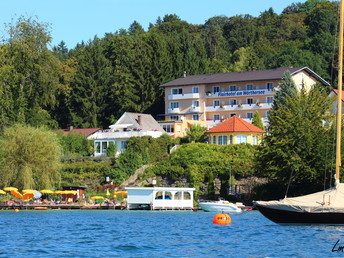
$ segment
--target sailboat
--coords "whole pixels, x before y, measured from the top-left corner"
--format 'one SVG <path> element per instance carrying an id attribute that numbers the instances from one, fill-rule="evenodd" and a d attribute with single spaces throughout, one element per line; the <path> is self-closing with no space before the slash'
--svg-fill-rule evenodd
<path id="1" fill-rule="evenodd" d="M 289 198 L 285 197 L 283 200 L 269 201 L 258 201 L 254 202 L 255 207 L 267 218 L 276 223 L 289 223 L 316 224 L 344 224 L 344 183 L 340 183 L 340 172 L 341 160 L 340 156 L 341 150 L 341 135 L 342 103 L 343 51 L 343 35 L 344 30 L 343 21 L 343 15 L 344 7 L 343 0 L 340 0 L 340 20 L 339 43 L 339 61 L 338 83 L 337 128 L 336 151 L 336 172 L 335 176 L 336 182 L 334 187 L 323 191 L 303 196 Z"/>

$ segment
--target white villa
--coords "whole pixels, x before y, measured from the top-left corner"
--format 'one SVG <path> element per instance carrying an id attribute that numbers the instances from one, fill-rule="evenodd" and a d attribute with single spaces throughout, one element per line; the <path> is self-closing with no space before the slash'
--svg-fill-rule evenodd
<path id="1" fill-rule="evenodd" d="M 127 140 L 132 137 L 150 136 L 156 139 L 166 132 L 161 127 L 157 122 L 150 114 L 145 114 L 125 112 L 114 125 L 109 125 L 110 129 L 99 131 L 94 133 L 86 138 L 90 140 L 94 140 L 94 156 L 106 156 L 106 150 L 111 142 L 115 143 L 117 147 L 117 156 L 124 151 L 126 146 Z"/>
<path id="2" fill-rule="evenodd" d="M 127 198 L 127 209 L 143 209 L 148 208 L 152 210 L 166 209 L 170 210 L 187 209 L 193 209 L 193 200 L 194 202 L 193 193 L 195 188 L 164 187 L 163 187 L 125 187 L 125 189 L 128 193 Z"/>

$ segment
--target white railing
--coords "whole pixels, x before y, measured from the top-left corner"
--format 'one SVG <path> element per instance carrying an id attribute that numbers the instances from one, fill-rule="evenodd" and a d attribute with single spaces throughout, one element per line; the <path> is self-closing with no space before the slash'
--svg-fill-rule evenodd
<path id="1" fill-rule="evenodd" d="M 190 99 L 198 98 L 200 97 L 199 93 L 186 93 L 184 94 L 172 94 L 168 95 L 168 100 L 173 100 Z"/>
<path id="2" fill-rule="evenodd" d="M 180 109 L 178 108 L 168 108 L 168 113 L 180 113 Z"/>
<path id="3" fill-rule="evenodd" d="M 123 132 L 98 132 L 88 137 L 88 139 L 100 140 L 101 139 L 117 139 L 134 137 L 151 136 L 154 138 L 157 138 L 161 136 L 163 132 L 159 131 L 125 131 Z"/>
<path id="4" fill-rule="evenodd" d="M 190 112 L 199 112 L 200 111 L 200 107 L 191 107 L 190 110 Z"/>
<path id="5" fill-rule="evenodd" d="M 250 110 L 269 109 L 272 107 L 272 103 L 262 103 L 258 105 L 256 104 L 244 104 L 230 105 L 212 106 L 207 106 L 206 108 L 206 112 L 210 112 L 227 111 L 231 111 Z"/>

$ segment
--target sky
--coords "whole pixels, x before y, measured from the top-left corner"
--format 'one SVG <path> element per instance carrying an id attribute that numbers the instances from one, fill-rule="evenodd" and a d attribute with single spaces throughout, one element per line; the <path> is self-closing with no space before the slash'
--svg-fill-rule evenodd
<path id="1" fill-rule="evenodd" d="M 283 9 L 293 3 L 303 2 L 304 4 L 305 0 L 208 0 L 172 0 L 168 1 L 164 0 L 61 0 L 57 1 L 47 0 L 1 0 L 0 17 L 0 29 L 1 35 L 4 35 L 4 23 L 9 23 L 22 15 L 26 17 L 37 17 L 38 21 L 50 24 L 50 31 L 52 38 L 51 46 L 56 46 L 63 40 L 69 49 L 74 48 L 76 44 L 82 41 L 86 42 L 91 39 L 96 35 L 101 38 L 107 33 L 113 33 L 121 29 L 128 29 L 131 24 L 136 21 L 142 25 L 146 31 L 150 23 L 154 24 L 159 16 L 162 18 L 167 14 L 175 14 L 185 21 L 192 24 L 203 24 L 211 17 L 223 15 L 229 17 L 242 14 L 249 14 L 255 17 L 271 7 L 278 14 L 282 13 Z"/>

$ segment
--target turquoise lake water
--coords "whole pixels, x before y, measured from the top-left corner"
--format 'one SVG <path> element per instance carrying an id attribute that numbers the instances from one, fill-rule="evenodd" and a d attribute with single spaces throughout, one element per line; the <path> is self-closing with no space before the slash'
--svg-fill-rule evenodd
<path id="1" fill-rule="evenodd" d="M 281 226 L 273 223 L 265 218 L 257 211 L 252 211 L 238 215 L 231 215 L 232 221 L 231 226 L 222 226 L 211 224 L 215 213 L 184 211 L 116 211 L 52 210 L 50 211 L 0 211 L 0 257 L 149 257 L 213 257 L 217 256 L 228 257 L 312 257 L 320 255 L 324 257 L 344 257 L 344 252 L 332 252 L 333 248 L 338 250 L 344 243 L 344 226 L 307 225 L 289 226 Z M 334 246 L 339 239 L 338 245 Z"/>

